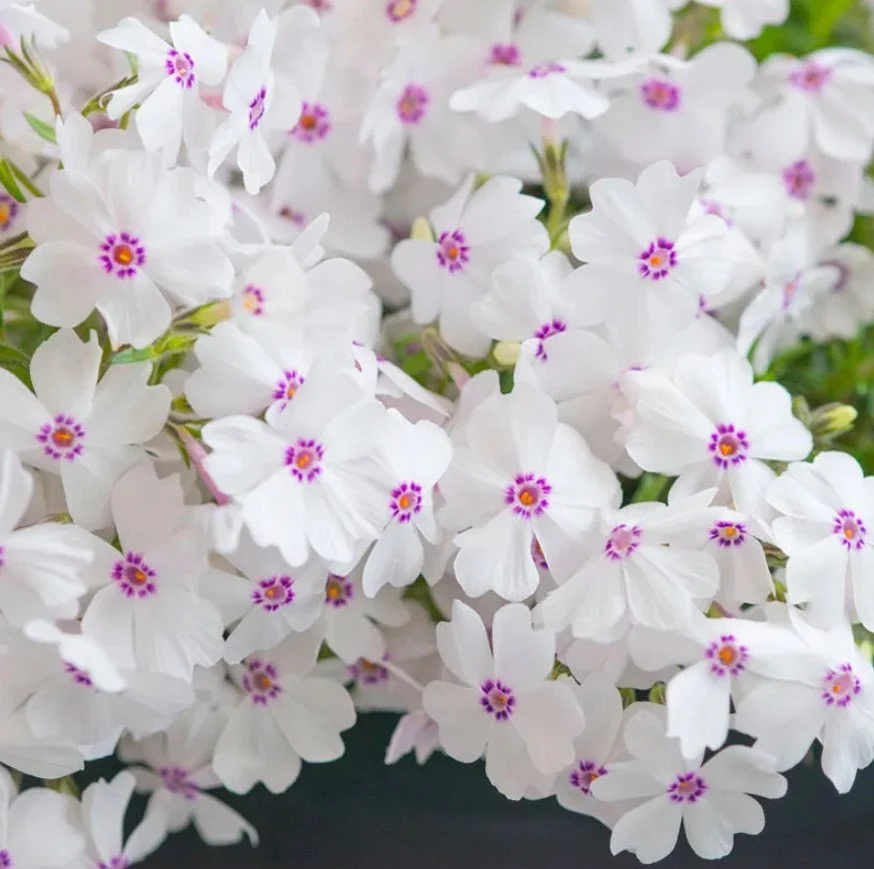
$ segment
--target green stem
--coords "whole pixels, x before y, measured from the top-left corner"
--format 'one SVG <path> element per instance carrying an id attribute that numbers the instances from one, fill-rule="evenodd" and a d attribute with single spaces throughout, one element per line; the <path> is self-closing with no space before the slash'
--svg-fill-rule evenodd
<path id="1" fill-rule="evenodd" d="M 13 173 L 19 182 L 33 197 L 40 198 L 44 197 L 44 195 L 27 174 L 15 164 L 7 159 Z"/>

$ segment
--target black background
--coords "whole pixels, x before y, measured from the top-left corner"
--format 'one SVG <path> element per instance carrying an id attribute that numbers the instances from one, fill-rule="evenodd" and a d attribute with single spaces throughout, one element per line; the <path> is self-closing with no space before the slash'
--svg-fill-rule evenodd
<path id="1" fill-rule="evenodd" d="M 409 756 L 387 768 L 382 759 L 397 716 L 362 714 L 353 730 L 345 732 L 346 756 L 328 765 L 305 765 L 299 780 L 283 795 L 272 795 L 260 786 L 242 798 L 221 794 L 259 830 L 261 845 L 253 849 L 246 843 L 221 849 L 204 845 L 192 829 L 173 836 L 143 865 L 145 869 L 179 869 L 183 867 L 288 867 L 292 869 L 394 869 L 401 866 L 416 869 L 565 867 L 622 869 L 641 865 L 630 855 L 610 856 L 608 830 L 592 820 L 561 809 L 554 800 L 514 803 L 505 799 L 487 782 L 482 764 L 463 765 L 437 753 L 421 768 Z M 839 796 L 816 762 L 816 766 L 800 766 L 789 773 L 789 792 L 783 800 L 763 800 L 767 826 L 760 837 L 737 836 L 733 853 L 718 865 L 751 869 L 814 869 L 874 869 L 874 768 L 860 773 L 851 794 Z M 658 866 L 683 868 L 707 865 L 690 851 L 682 837 L 675 852 Z"/>

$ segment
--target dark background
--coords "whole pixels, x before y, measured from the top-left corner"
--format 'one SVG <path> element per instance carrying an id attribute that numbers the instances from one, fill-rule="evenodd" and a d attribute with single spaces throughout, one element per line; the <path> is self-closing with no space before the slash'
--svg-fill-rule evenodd
<path id="1" fill-rule="evenodd" d="M 563 867 L 624 869 L 641 865 L 630 855 L 610 856 L 608 830 L 592 820 L 561 809 L 553 799 L 513 804 L 489 785 L 482 764 L 463 765 L 437 753 L 421 768 L 409 756 L 389 768 L 382 761 L 397 716 L 367 713 L 345 734 L 346 756 L 327 765 L 305 765 L 299 779 L 285 794 L 274 796 L 260 786 L 242 798 L 221 794 L 257 828 L 262 842 L 255 850 L 246 843 L 223 848 L 207 847 L 191 829 L 171 837 L 154 856 L 141 865 L 146 869 L 179 869 L 185 867 L 292 869 L 453 869 L 519 869 Z M 874 869 L 874 767 L 860 773 L 852 793 L 841 797 L 822 773 L 817 766 L 800 766 L 789 773 L 789 793 L 781 800 L 762 800 L 767 824 L 762 836 L 736 836 L 734 852 L 718 865 L 760 869 L 785 866 L 789 869 Z M 658 866 L 681 868 L 706 865 L 687 846 L 682 836 L 676 851 Z"/>

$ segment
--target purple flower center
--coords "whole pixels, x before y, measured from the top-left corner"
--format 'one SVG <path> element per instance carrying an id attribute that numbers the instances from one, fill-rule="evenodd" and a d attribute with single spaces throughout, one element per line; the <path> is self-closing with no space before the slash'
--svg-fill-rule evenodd
<path id="1" fill-rule="evenodd" d="M 100 246 L 99 262 L 105 274 L 124 279 L 134 277 L 140 268 L 144 266 L 147 260 L 145 247 L 141 244 L 139 238 L 126 232 L 107 235 Z"/>
<path id="2" fill-rule="evenodd" d="M 422 487 L 416 482 L 410 481 L 401 483 L 391 491 L 390 509 L 392 513 L 392 518 L 402 523 L 409 523 L 413 515 L 422 511 Z"/>
<path id="3" fill-rule="evenodd" d="M 733 635 L 727 634 L 720 637 L 718 641 L 711 642 L 705 650 L 705 655 L 711 664 L 711 671 L 714 675 L 722 677 L 728 675 L 737 676 L 746 669 L 746 663 L 749 657 L 747 646 L 739 644 Z"/>
<path id="4" fill-rule="evenodd" d="M 4 232 L 8 230 L 16 219 L 20 209 L 19 203 L 13 198 L 5 193 L 0 193 L 0 232 Z"/>
<path id="5" fill-rule="evenodd" d="M 369 685 L 373 685 L 389 681 L 390 675 L 389 670 L 381 664 L 369 660 L 364 658 L 360 658 L 347 668 L 350 677 L 357 682 Z"/>
<path id="6" fill-rule="evenodd" d="M 146 562 L 141 554 L 133 552 L 127 552 L 124 559 L 119 560 L 115 563 L 111 572 L 111 579 L 116 582 L 120 591 L 128 598 L 136 597 L 141 599 L 155 593 L 157 589 L 155 581 L 157 574 Z"/>
<path id="7" fill-rule="evenodd" d="M 677 110 L 680 104 L 681 93 L 679 88 L 667 80 L 651 79 L 644 82 L 641 86 L 640 91 L 643 100 L 651 109 L 668 112 Z"/>
<path id="8" fill-rule="evenodd" d="M 286 205 L 279 210 L 278 215 L 284 219 L 289 221 L 297 227 L 303 227 L 308 223 L 306 215 L 302 212 L 294 209 L 293 207 Z"/>
<path id="9" fill-rule="evenodd" d="M 112 856 L 108 862 L 99 862 L 97 869 L 126 869 L 129 865 L 129 860 L 122 854 Z"/>
<path id="10" fill-rule="evenodd" d="M 642 277 L 657 281 L 666 277 L 676 265 L 678 261 L 674 243 L 664 238 L 658 238 L 639 254 L 639 272 Z"/>
<path id="11" fill-rule="evenodd" d="M 332 574 L 327 578 L 325 593 L 325 603 L 335 608 L 340 608 L 346 606 L 354 598 L 354 592 L 353 583 L 346 578 Z"/>
<path id="12" fill-rule="evenodd" d="M 793 198 L 801 201 L 805 201 L 810 198 L 816 181 L 816 176 L 809 163 L 805 160 L 799 160 L 786 167 L 782 173 L 783 182 L 788 195 Z"/>
<path id="13" fill-rule="evenodd" d="M 247 660 L 241 681 L 243 689 L 250 695 L 250 699 L 257 705 L 265 705 L 270 701 L 276 698 L 282 691 L 281 686 L 277 683 L 278 672 L 275 666 L 256 657 Z"/>
<path id="14" fill-rule="evenodd" d="M 324 448 L 319 442 L 313 439 L 298 438 L 296 444 L 287 446 L 285 457 L 285 464 L 289 469 L 292 476 L 300 482 L 312 482 L 321 474 L 322 468 L 321 463 L 324 456 Z"/>
<path id="15" fill-rule="evenodd" d="M 64 662 L 64 672 L 69 675 L 73 682 L 78 685 L 85 687 L 93 687 L 93 682 L 87 671 L 81 669 L 70 663 Z"/>
<path id="16" fill-rule="evenodd" d="M 749 444 L 746 434 L 743 430 L 735 428 L 734 424 L 719 424 L 716 429 L 711 435 L 708 449 L 711 454 L 714 464 L 723 469 L 738 465 L 746 460 Z"/>
<path id="17" fill-rule="evenodd" d="M 515 476 L 513 483 L 507 486 L 505 490 L 505 504 L 512 507 L 515 514 L 527 520 L 535 516 L 541 516 L 549 507 L 548 497 L 552 490 L 551 484 L 543 477 L 537 477 L 532 473 L 520 473 Z"/>
<path id="18" fill-rule="evenodd" d="M 567 324 L 563 321 L 559 319 L 553 319 L 552 321 L 545 323 L 535 332 L 533 338 L 538 339 L 538 343 L 535 356 L 539 361 L 547 361 L 548 357 L 545 343 L 547 339 L 555 335 L 565 332 L 567 329 Z"/>
<path id="19" fill-rule="evenodd" d="M 865 547 L 867 530 L 863 520 L 855 514 L 853 510 L 842 509 L 835 516 L 833 524 L 833 533 L 839 536 L 841 545 L 848 550 L 860 550 Z"/>
<path id="20" fill-rule="evenodd" d="M 481 706 L 486 713 L 493 716 L 498 721 L 506 721 L 513 713 L 516 703 L 516 699 L 511 689 L 499 680 L 488 679 L 480 685 L 481 694 L 480 701 Z"/>
<path id="21" fill-rule="evenodd" d="M 633 554 L 640 544 L 643 532 L 640 526 L 621 524 L 613 528 L 605 544 L 604 553 L 610 560 L 623 560 L 628 558 Z"/>
<path id="22" fill-rule="evenodd" d="M 436 255 L 439 264 L 451 273 L 455 273 L 462 270 L 469 260 L 470 249 L 466 242 L 465 236 L 461 230 L 456 229 L 451 232 L 445 230 L 438 236 Z"/>
<path id="23" fill-rule="evenodd" d="M 55 416 L 52 422 L 44 424 L 36 435 L 36 440 L 42 445 L 44 454 L 53 460 L 73 460 L 82 454 L 84 447 L 85 430 L 74 418 L 60 414 Z"/>
<path id="24" fill-rule="evenodd" d="M 170 793 L 181 796 L 188 800 L 193 800 L 198 796 L 200 788 L 192 781 L 187 770 L 178 766 L 166 766 L 156 770 L 162 779 L 165 787 Z"/>
<path id="25" fill-rule="evenodd" d="M 581 791 L 584 795 L 589 796 L 591 792 L 591 786 L 594 781 L 603 776 L 608 774 L 608 769 L 604 766 L 590 760 L 580 760 L 577 766 L 573 768 L 569 774 L 569 782 L 571 786 Z"/>
<path id="26" fill-rule="evenodd" d="M 294 369 L 284 371 L 282 376 L 277 382 L 274 388 L 273 396 L 274 400 L 283 402 L 285 404 L 289 403 L 295 396 L 297 392 L 304 383 L 306 379 Z"/>
<path id="27" fill-rule="evenodd" d="M 854 697 L 861 693 L 861 682 L 855 674 L 851 665 L 846 663 L 835 669 L 827 668 L 823 681 L 823 688 L 821 696 L 827 706 L 847 707 Z"/>
<path id="28" fill-rule="evenodd" d="M 562 64 L 555 61 L 550 63 L 537 65 L 529 69 L 527 74 L 529 78 L 536 79 L 541 79 L 554 74 L 560 74 L 566 72 L 567 68 Z"/>
<path id="29" fill-rule="evenodd" d="M 262 316 L 264 313 L 264 307 L 265 295 L 262 289 L 253 285 L 247 285 L 243 291 L 242 295 L 241 304 L 244 311 L 254 316 Z"/>
<path id="30" fill-rule="evenodd" d="M 745 524 L 726 521 L 718 521 L 711 528 L 709 532 L 709 539 L 716 542 L 722 548 L 728 548 L 741 546 L 745 543 L 747 535 L 747 529 Z"/>
<path id="31" fill-rule="evenodd" d="M 530 551 L 532 559 L 537 567 L 544 570 L 550 569 L 541 545 L 537 538 L 535 537 L 531 541 Z"/>
<path id="32" fill-rule="evenodd" d="M 488 62 L 490 65 L 503 66 L 517 66 L 521 65 L 521 54 L 518 46 L 512 43 L 496 43 L 491 48 Z"/>
<path id="33" fill-rule="evenodd" d="M 398 117 L 402 124 L 409 125 L 418 124 L 425 116 L 430 100 L 427 90 L 420 85 L 411 83 L 406 85 L 397 101 L 396 108 Z"/>
<path id="34" fill-rule="evenodd" d="M 329 112 L 324 106 L 318 103 L 311 103 L 304 101 L 301 114 L 295 127 L 290 131 L 290 135 L 302 142 L 309 143 L 324 139 L 332 129 Z"/>
<path id="35" fill-rule="evenodd" d="M 187 89 L 191 89 L 195 85 L 196 77 L 194 71 L 195 63 L 191 55 L 186 52 L 180 52 L 176 49 L 172 49 L 166 54 L 165 67 L 168 76 L 174 76 L 177 83 L 181 86 Z"/>
<path id="36" fill-rule="evenodd" d="M 416 12 L 417 0 L 391 0 L 386 4 L 385 11 L 388 18 L 392 23 L 399 23 L 413 16 Z"/>
<path id="37" fill-rule="evenodd" d="M 5 848 L 0 851 L 0 869 L 12 869 L 14 864 L 10 854 Z"/>
<path id="38" fill-rule="evenodd" d="M 801 67 L 790 74 L 789 81 L 797 89 L 810 94 L 819 94 L 831 78 L 832 70 L 811 59 L 805 62 Z"/>
<path id="39" fill-rule="evenodd" d="M 707 791 L 708 787 L 704 778 L 694 772 L 689 772 L 677 776 L 668 788 L 667 792 L 671 802 L 678 804 L 684 803 L 695 804 Z"/>
<path id="40" fill-rule="evenodd" d="M 266 99 L 267 93 L 266 88 L 262 86 L 250 103 L 249 106 L 249 129 L 253 132 L 260 124 L 266 110 Z"/>
<path id="41" fill-rule="evenodd" d="M 285 575 L 261 579 L 251 594 L 251 599 L 254 604 L 259 605 L 268 612 L 273 612 L 293 602 L 295 598 L 293 587 L 293 579 Z"/>

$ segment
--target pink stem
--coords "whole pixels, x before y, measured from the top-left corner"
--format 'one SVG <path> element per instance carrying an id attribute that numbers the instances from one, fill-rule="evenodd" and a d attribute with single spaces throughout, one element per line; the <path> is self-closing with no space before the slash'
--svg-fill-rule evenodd
<path id="1" fill-rule="evenodd" d="M 230 498 L 220 490 L 204 466 L 204 460 L 208 454 L 204 447 L 182 426 L 178 426 L 176 430 L 189 458 L 197 471 L 201 480 L 213 497 L 216 503 L 221 506 L 229 503 Z"/>

